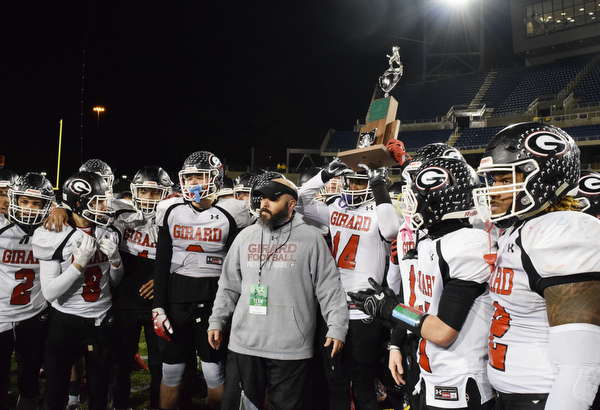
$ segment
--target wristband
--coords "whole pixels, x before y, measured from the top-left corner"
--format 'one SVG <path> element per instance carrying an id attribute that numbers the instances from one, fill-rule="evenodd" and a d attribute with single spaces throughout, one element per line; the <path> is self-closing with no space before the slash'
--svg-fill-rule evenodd
<path id="1" fill-rule="evenodd" d="M 403 304 L 398 304 L 394 309 L 391 314 L 393 322 L 398 324 L 402 327 L 421 337 L 421 328 L 424 321 L 428 314 L 427 314 Z"/>

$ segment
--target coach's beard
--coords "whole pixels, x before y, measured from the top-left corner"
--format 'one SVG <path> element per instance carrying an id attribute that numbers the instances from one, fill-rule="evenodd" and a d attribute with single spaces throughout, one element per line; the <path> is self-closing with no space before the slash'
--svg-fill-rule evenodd
<path id="1" fill-rule="evenodd" d="M 258 221 L 259 225 L 263 227 L 267 228 L 271 230 L 275 230 L 282 225 L 288 220 L 289 204 L 287 206 L 276 213 L 272 214 L 268 209 L 264 208 L 260 208 L 260 217 Z M 269 218 L 265 217 L 268 214 L 272 216 Z"/>

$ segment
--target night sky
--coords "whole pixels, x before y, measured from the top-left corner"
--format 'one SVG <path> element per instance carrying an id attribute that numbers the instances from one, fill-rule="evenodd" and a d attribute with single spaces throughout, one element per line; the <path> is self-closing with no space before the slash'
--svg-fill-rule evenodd
<path id="1" fill-rule="evenodd" d="M 0 154 L 5 155 L 5 167 L 20 172 L 45 171 L 54 185 L 58 152 L 59 120 L 63 119 L 61 181 L 78 168 L 82 159 L 103 158 L 117 173 L 131 176 L 144 165 L 160 165 L 172 174 L 178 172 L 184 159 L 193 151 L 208 149 L 228 165 L 250 165 L 252 146 L 255 150 L 255 165 L 273 166 L 285 160 L 286 148 L 319 148 L 328 129 L 351 130 L 358 118 L 363 121 L 379 76 L 388 68 L 387 56 L 395 45 L 400 46 L 405 73 L 400 84 L 416 80 L 422 69 L 422 15 L 416 6 L 423 0 L 387 0 L 253 1 L 249 0 L 191 1 L 60 1 L 52 2 L 15 1 L 5 3 L 0 17 L 2 40 L 0 111 Z M 487 0 L 490 5 L 486 41 L 490 58 L 512 59 L 507 0 Z M 98 118 L 92 107 L 101 106 L 107 110 Z"/>

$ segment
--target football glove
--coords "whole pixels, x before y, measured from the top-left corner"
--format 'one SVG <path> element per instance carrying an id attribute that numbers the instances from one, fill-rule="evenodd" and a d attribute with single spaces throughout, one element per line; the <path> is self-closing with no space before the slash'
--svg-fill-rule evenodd
<path id="1" fill-rule="evenodd" d="M 81 271 L 83 272 L 87 265 L 89 260 L 96 251 L 96 242 L 94 238 L 90 235 L 84 234 L 82 238 L 81 244 L 74 250 L 73 255 L 73 262 L 81 266 L 82 267 Z"/>
<path id="2" fill-rule="evenodd" d="M 373 278 L 369 278 L 369 284 L 374 288 L 364 291 L 352 292 L 348 292 L 348 294 L 358 309 L 371 316 L 379 318 L 390 322 L 392 317 L 392 312 L 398 303 L 396 295 L 390 288 L 379 285 Z"/>
<path id="3" fill-rule="evenodd" d="M 333 178 L 336 177 L 351 173 L 353 172 L 346 164 L 337 157 L 335 157 L 330 163 L 323 167 L 321 174 L 321 178 L 324 183 L 326 183 Z"/>
<path id="4" fill-rule="evenodd" d="M 376 169 L 370 169 L 367 165 L 363 164 L 357 164 L 366 171 L 371 187 L 374 183 L 379 182 L 387 183 L 388 170 L 387 167 L 384 167 Z"/>
<path id="5" fill-rule="evenodd" d="M 168 334 L 174 334 L 169 320 L 163 308 L 154 308 L 152 311 L 152 317 L 154 330 L 157 335 L 162 338 L 168 341 L 171 340 Z"/>
<path id="6" fill-rule="evenodd" d="M 396 161 L 402 166 L 407 161 L 412 158 L 406 153 L 404 145 L 401 141 L 395 138 L 391 138 L 386 145 L 386 149 L 390 152 Z"/>
<path id="7" fill-rule="evenodd" d="M 103 238 L 99 243 L 99 247 L 102 252 L 108 257 L 109 261 L 112 265 L 120 265 L 121 261 L 121 258 L 118 246 L 111 238 Z"/>

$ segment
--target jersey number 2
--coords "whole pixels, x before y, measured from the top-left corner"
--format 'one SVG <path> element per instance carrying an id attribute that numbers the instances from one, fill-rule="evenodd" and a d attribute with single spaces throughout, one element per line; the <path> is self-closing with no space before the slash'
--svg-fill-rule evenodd
<path id="1" fill-rule="evenodd" d="M 353 234 L 350 238 L 348 242 L 342 251 L 337 261 L 337 267 L 347 269 L 354 270 L 356 261 L 355 263 L 356 254 L 360 237 L 359 235 L 355 235 Z M 339 247 L 340 236 L 340 232 L 337 232 L 333 240 L 333 255 L 337 256 L 338 251 Z"/>
<path id="2" fill-rule="evenodd" d="M 492 367 L 503 372 L 505 369 L 505 364 L 507 348 L 507 345 L 495 342 L 493 338 L 502 338 L 508 330 L 510 326 L 511 317 L 502 306 L 498 304 L 498 302 L 494 301 L 495 313 L 494 311 L 492 323 L 490 328 L 489 345 L 489 362 Z"/>
<path id="3" fill-rule="evenodd" d="M 12 305 L 25 305 L 30 302 L 31 290 L 33 286 L 33 282 L 35 275 L 34 270 L 30 269 L 21 269 L 15 273 L 15 279 L 20 280 L 25 279 L 25 282 L 21 283 L 14 288 L 11 296 L 10 303 Z"/>

